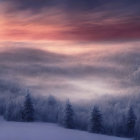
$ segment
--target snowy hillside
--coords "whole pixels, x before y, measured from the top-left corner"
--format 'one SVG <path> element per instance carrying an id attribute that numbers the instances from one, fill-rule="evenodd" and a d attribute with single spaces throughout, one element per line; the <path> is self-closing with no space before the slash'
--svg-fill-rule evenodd
<path id="1" fill-rule="evenodd" d="M 60 127 L 54 124 L 46 123 L 26 123 L 12 122 L 8 122 L 4 121 L 1 117 L 0 122 L 0 140 L 129 140 L 124 138 L 120 138 L 114 137 L 101 135 L 93 134 L 86 132 L 75 130 L 71 130 Z"/>

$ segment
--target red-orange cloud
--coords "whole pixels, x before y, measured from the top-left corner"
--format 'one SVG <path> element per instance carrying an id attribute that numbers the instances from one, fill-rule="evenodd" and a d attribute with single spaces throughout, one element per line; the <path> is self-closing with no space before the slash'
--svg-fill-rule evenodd
<path id="1" fill-rule="evenodd" d="M 128 40 L 132 39 L 133 40 L 140 39 L 140 23 L 139 16 L 135 14 L 132 18 L 133 13 L 130 14 L 122 9 L 122 17 L 119 10 L 113 11 L 112 14 L 110 9 L 104 10 L 99 9 L 87 11 L 83 10 L 77 11 L 69 11 L 63 8 L 62 9 L 56 5 L 52 7 L 48 6 L 47 8 L 40 4 L 41 8 L 37 11 L 33 11 L 37 5 L 34 5 L 34 7 L 28 7 L 25 2 L 20 4 L 24 4 L 24 8 L 19 9 L 15 6 L 11 5 L 13 3 L 6 2 L 2 3 L 6 10 L 0 11 L 0 23 L 1 27 L 0 32 L 0 40 L 77 40 L 92 41 L 117 40 Z M 106 8 L 106 6 L 102 5 Z M 46 2 L 46 0 L 43 1 Z M 98 5 L 99 7 L 99 2 Z"/>

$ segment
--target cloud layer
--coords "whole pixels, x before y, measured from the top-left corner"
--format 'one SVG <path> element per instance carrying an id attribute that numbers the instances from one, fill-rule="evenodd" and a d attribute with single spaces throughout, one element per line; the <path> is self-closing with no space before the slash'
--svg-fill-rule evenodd
<path id="1" fill-rule="evenodd" d="M 140 39 L 140 9 L 140 4 L 139 0 L 119 0 L 115 1 L 111 0 L 50 0 L 11 0 L 0 1 L 3 8 L 3 13 L 1 9 L 1 15 L 4 14 L 3 21 L 4 21 L 3 26 L 3 35 L 1 40 L 87 40 L 93 41 L 116 40 L 136 40 Z"/>
<path id="2" fill-rule="evenodd" d="M 106 44 L 106 47 L 99 47 L 95 49 L 90 50 L 86 53 L 77 54 L 73 55 L 67 55 L 61 54 L 61 48 L 59 52 L 53 52 L 41 50 L 39 45 L 35 43 L 28 45 L 24 43 L 13 43 L 14 49 L 11 42 L 8 49 L 5 48 L 8 44 L 0 44 L 4 47 L 3 51 L 1 48 L 0 57 L 0 79 L 8 81 L 15 83 L 17 83 L 21 86 L 19 87 L 28 88 L 35 94 L 40 94 L 46 96 L 50 94 L 54 95 L 62 99 L 69 98 L 75 100 L 96 98 L 103 95 L 116 95 L 114 96 L 129 94 L 134 94 L 139 91 L 140 71 L 140 53 L 139 42 L 130 42 L 128 43 L 124 43 L 112 44 Z M 92 44 L 86 44 L 89 46 Z"/>

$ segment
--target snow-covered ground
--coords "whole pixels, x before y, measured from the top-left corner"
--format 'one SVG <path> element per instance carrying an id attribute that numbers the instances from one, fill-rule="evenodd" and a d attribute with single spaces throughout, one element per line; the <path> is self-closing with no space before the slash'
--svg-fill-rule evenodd
<path id="1" fill-rule="evenodd" d="M 102 135 L 93 134 L 86 132 L 75 130 L 71 130 L 60 127 L 54 124 L 46 123 L 27 123 L 11 122 L 7 122 L 0 118 L 0 140 L 129 140 L 124 138 L 119 138 L 110 136 L 106 136 Z"/>

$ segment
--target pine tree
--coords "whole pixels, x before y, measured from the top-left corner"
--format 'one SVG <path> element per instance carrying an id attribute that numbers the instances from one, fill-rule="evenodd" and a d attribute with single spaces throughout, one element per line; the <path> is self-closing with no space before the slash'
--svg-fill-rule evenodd
<path id="1" fill-rule="evenodd" d="M 24 109 L 23 107 L 22 117 L 23 121 L 27 122 L 31 122 L 34 121 L 34 110 L 32 100 L 30 94 L 29 93 L 25 96 Z"/>
<path id="2" fill-rule="evenodd" d="M 6 108 L 6 113 L 5 111 L 4 118 L 8 121 L 13 121 L 13 110 L 14 108 L 13 103 L 10 103 Z"/>
<path id="3" fill-rule="evenodd" d="M 127 136 L 129 137 L 133 137 L 134 136 L 134 132 L 136 120 L 136 117 L 134 111 L 132 107 L 130 107 L 128 111 L 127 124 Z"/>
<path id="4" fill-rule="evenodd" d="M 100 112 L 99 108 L 96 106 L 95 106 L 92 111 L 91 115 L 90 126 L 90 131 L 94 133 L 102 133 L 103 128 L 102 125 L 102 114 Z"/>
<path id="5" fill-rule="evenodd" d="M 66 128 L 68 128 L 73 129 L 74 127 L 74 112 L 72 108 L 72 106 L 69 101 L 66 103 L 65 113 L 64 120 L 64 124 Z"/>
<path id="6" fill-rule="evenodd" d="M 139 119 L 136 124 L 135 131 L 135 140 L 140 140 L 140 119 Z"/>

